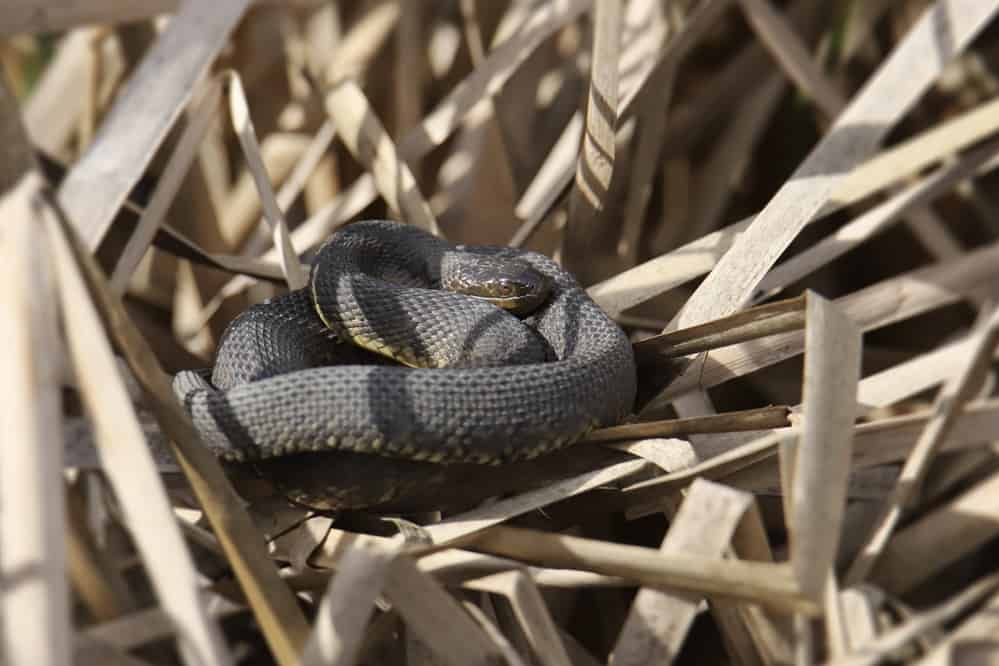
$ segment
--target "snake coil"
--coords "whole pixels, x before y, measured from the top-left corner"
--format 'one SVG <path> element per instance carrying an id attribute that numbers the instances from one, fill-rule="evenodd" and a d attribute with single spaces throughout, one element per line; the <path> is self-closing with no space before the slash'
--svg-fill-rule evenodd
<path id="1" fill-rule="evenodd" d="M 457 247 L 412 227 L 390 222 L 358 222 L 335 232 L 317 253 L 308 288 L 254 307 L 242 316 L 250 325 L 253 349 L 230 327 L 219 346 L 234 348 L 225 361 L 217 359 L 215 372 L 252 368 L 246 383 L 224 381 L 228 389 L 213 385 L 203 371 L 180 371 L 173 386 L 206 443 L 224 460 L 245 461 L 319 450 L 345 450 L 428 462 L 498 464 L 528 459 L 574 443 L 595 427 L 616 424 L 632 410 L 636 389 L 635 365 L 630 343 L 618 326 L 591 300 L 570 274 L 545 255 L 507 248 Z M 443 265 L 455 251 L 524 262 L 552 280 L 548 299 L 523 323 L 488 303 L 432 289 Z M 517 364 L 482 367 L 418 368 L 379 364 L 356 365 L 365 352 L 356 352 L 348 365 L 306 367 L 336 348 L 345 331 L 326 328 L 315 309 L 327 320 L 330 308 L 366 331 L 366 346 L 376 348 L 387 340 L 398 358 L 433 362 L 435 351 L 453 344 L 454 330 L 464 331 L 463 345 L 498 347 L 489 330 L 511 331 L 509 318 L 527 333 L 514 333 L 515 341 L 500 344 Z M 291 365 L 278 369 L 260 350 L 292 359 Z M 550 360 L 537 359 L 533 339 L 541 337 Z"/>

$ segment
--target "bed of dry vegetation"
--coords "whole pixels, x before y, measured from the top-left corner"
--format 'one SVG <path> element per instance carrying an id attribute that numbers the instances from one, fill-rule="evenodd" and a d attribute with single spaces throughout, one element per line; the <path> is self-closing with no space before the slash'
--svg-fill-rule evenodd
<path id="1" fill-rule="evenodd" d="M 382 0 L 6 0 L 0 10 L 0 397 L 0 622 L 4 663 L 37 666 L 64 664 L 575 664 L 992 663 L 998 660 L 999 409 L 993 361 L 999 332 L 999 201 L 993 169 L 999 162 L 999 27 L 995 0 L 452 0 L 429 2 Z M 633 339 L 642 394 L 633 421 L 596 432 L 565 454 L 512 469 L 391 468 L 383 459 L 327 458 L 309 468 L 325 483 L 373 468 L 430 492 L 388 508 L 351 494 L 318 511 L 286 501 L 281 468 L 224 469 L 201 444 L 169 386 L 172 372 L 209 365 L 221 330 L 246 305 L 302 284 L 310 251 L 341 224 L 376 217 L 402 220 L 464 243 L 512 244 L 556 254 Z"/>

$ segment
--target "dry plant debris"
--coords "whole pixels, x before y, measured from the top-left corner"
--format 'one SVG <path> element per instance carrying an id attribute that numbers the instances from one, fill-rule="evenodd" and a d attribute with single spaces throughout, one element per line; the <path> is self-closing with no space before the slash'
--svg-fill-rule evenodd
<path id="1" fill-rule="evenodd" d="M 0 661 L 14 665 L 107 664 L 765 664 L 990 663 L 999 659 L 999 411 L 995 361 L 999 336 L 999 180 L 999 3 L 992 0 L 594 0 L 441 1 L 161 0 L 146 2 L 15 0 L 0 11 L 0 340 L 0 433 Z M 634 416 L 559 453 L 506 467 L 396 465 L 378 457 L 329 453 L 308 459 L 312 483 L 334 487 L 374 468 L 412 493 L 393 503 L 372 501 L 379 489 L 331 496 L 311 507 L 289 502 L 281 488 L 296 464 L 223 467 L 201 443 L 169 384 L 174 371 L 209 365 L 224 325 L 249 305 L 305 283 L 310 252 L 338 227 L 364 218 L 392 218 L 467 244 L 508 244 L 549 253 L 571 268 L 633 341 L 641 389 Z"/>

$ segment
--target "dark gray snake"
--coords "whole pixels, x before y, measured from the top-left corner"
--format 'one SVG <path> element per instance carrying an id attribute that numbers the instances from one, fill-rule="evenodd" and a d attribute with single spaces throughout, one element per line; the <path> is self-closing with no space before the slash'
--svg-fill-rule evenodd
<path id="1" fill-rule="evenodd" d="M 467 462 L 496 464 L 528 459 L 574 443 L 595 427 L 616 424 L 632 410 L 636 389 L 635 365 L 629 340 L 567 272 L 545 255 L 506 248 L 456 247 L 410 226 L 371 220 L 350 225 L 333 234 L 315 256 L 309 287 L 251 308 L 235 320 L 223 336 L 213 376 L 201 371 L 184 371 L 175 376 L 174 387 L 207 445 L 221 458 L 238 462 L 310 451 L 342 450 L 439 463 Z M 518 260 L 550 279 L 548 298 L 524 321 L 484 301 L 435 289 L 452 261 L 469 253 L 482 262 Z M 410 365 L 450 366 L 422 368 L 383 364 L 368 351 L 346 349 L 339 339 L 345 336 Z M 309 367 L 333 360 L 334 353 L 346 352 L 348 365 Z"/>

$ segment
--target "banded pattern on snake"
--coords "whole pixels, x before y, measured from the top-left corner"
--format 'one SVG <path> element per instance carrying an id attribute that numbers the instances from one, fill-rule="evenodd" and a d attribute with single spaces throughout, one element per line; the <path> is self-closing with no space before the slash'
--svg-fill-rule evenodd
<path id="1" fill-rule="evenodd" d="M 315 256 L 309 287 L 252 308 L 236 319 L 223 336 L 212 380 L 203 371 L 182 371 L 173 385 L 206 443 L 223 459 L 242 461 L 320 450 L 342 450 L 439 463 L 470 462 L 496 464 L 528 459 L 577 442 L 591 429 L 620 422 L 632 409 L 636 390 L 635 366 L 630 343 L 622 331 L 588 296 L 572 276 L 543 254 L 506 248 L 455 246 L 407 225 L 381 221 L 355 222 L 333 234 Z M 510 261 L 545 275 L 552 285 L 546 300 L 523 321 L 483 300 L 439 290 L 443 274 L 475 264 Z M 307 366 L 331 361 L 342 340 L 353 340 L 372 351 L 418 367 L 383 364 L 367 351 L 352 350 L 346 365 Z"/>

